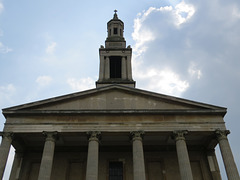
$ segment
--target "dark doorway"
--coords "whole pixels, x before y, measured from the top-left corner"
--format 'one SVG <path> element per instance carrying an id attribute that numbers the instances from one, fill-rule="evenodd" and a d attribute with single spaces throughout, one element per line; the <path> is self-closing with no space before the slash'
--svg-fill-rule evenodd
<path id="1" fill-rule="evenodd" d="M 109 180 L 123 180 L 123 163 L 118 161 L 112 161 L 114 162 L 109 162 Z"/>
<path id="2" fill-rule="evenodd" d="M 121 78 L 122 67 L 121 64 L 122 64 L 121 60 L 121 56 L 110 56 L 110 78 Z"/>

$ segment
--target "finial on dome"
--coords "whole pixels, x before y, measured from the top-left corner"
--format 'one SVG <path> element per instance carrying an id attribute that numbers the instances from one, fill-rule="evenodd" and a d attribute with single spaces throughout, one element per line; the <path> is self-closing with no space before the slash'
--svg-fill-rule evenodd
<path id="1" fill-rule="evenodd" d="M 116 8 L 114 11 L 115 12 L 114 15 L 113 19 L 118 19 L 117 12 Z"/>

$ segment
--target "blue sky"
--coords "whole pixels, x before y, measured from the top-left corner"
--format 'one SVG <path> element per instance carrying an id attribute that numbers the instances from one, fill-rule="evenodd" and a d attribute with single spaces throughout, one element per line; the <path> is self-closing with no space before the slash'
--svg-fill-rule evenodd
<path id="1" fill-rule="evenodd" d="M 124 35 L 128 45 L 133 47 L 133 76 L 138 88 L 221 106 L 229 108 L 225 119 L 227 128 L 231 130 L 229 139 L 238 169 L 240 169 L 239 140 L 240 113 L 239 109 L 240 103 L 240 63 L 239 59 L 240 55 L 240 2 L 233 0 L 224 1 L 220 0 L 169 1 L 157 0 L 88 1 L 64 0 L 39 1 L 29 0 L 16 1 L 10 0 L 0 0 L 0 109 L 8 107 L 96 87 L 95 82 L 98 77 L 99 62 L 98 49 L 104 42 L 107 34 L 106 23 L 112 18 L 114 9 L 118 9 L 118 16 L 125 24 L 125 30 Z M 5 118 L 0 114 L 0 128 L 2 131 Z M 222 159 L 218 158 L 220 166 L 223 170 Z M 223 179 L 226 179 L 225 172 L 222 172 Z M 7 179 L 8 168 L 5 179 Z"/>

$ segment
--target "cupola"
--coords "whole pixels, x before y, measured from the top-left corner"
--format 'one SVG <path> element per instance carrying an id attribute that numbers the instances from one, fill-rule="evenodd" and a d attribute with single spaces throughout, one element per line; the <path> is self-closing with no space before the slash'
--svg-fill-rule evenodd
<path id="1" fill-rule="evenodd" d="M 124 28 L 124 24 L 119 18 L 118 20 L 117 11 L 116 9 L 114 14 L 113 19 L 110 20 L 107 24 L 108 36 L 105 42 L 106 49 L 107 48 L 118 48 L 122 47 L 122 48 L 126 47 L 126 42 L 123 36 Z M 119 43 L 120 42 L 122 43 Z"/>

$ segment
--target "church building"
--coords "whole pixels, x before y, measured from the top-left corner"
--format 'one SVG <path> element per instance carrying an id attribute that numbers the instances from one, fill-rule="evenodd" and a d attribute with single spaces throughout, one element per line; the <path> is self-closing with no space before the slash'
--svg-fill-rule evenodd
<path id="1" fill-rule="evenodd" d="M 225 126 L 224 117 L 226 113 L 226 108 L 147 91 L 135 88 L 135 82 L 132 77 L 131 57 L 133 48 L 126 46 L 124 35 L 124 23 L 119 19 L 116 10 L 113 17 L 107 24 L 107 35 L 105 46 L 101 46 L 99 50 L 100 61 L 99 72 L 99 78 L 96 82 L 96 88 L 66 95 L 3 109 L 3 114 L 6 120 L 3 130 L 0 134 L 2 138 L 0 149 L 0 179 L 2 179 L 11 145 L 16 149 L 10 176 L 10 180 L 221 180 L 220 172 L 214 149 L 219 145 L 226 172 L 229 180 L 240 180 L 239 175 L 227 137 L 229 133 Z"/>

